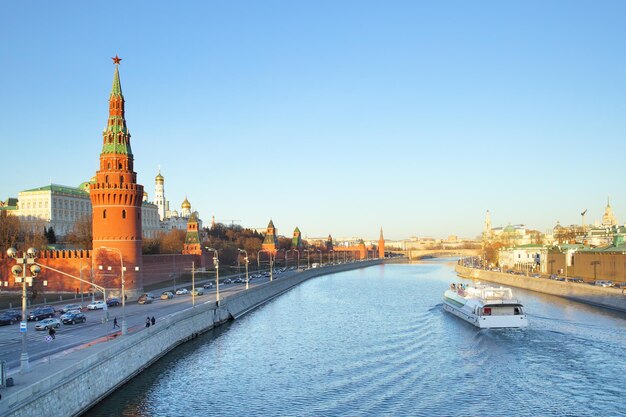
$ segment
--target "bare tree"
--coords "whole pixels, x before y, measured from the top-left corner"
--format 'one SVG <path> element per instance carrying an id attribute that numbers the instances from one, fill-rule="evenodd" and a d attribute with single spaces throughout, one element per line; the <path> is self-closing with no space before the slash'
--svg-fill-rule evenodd
<path id="1" fill-rule="evenodd" d="M 10 215 L 4 210 L 0 210 L 0 249 L 4 252 L 10 247 L 15 247 L 19 240 L 21 227 L 19 218 L 16 216 Z"/>
<path id="2" fill-rule="evenodd" d="M 71 232 L 67 234 L 66 241 L 77 249 L 87 249 L 87 250 L 92 248 L 92 216 L 87 215 L 84 216 L 75 223 L 73 228 Z"/>

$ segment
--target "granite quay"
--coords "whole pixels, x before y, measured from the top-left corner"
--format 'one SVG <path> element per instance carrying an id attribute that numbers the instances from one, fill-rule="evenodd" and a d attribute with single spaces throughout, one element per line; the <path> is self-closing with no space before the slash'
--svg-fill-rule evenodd
<path id="1" fill-rule="evenodd" d="M 530 290 L 542 293 L 553 295 L 588 304 L 617 311 L 626 312 L 626 295 L 623 289 L 609 288 L 567 281 L 559 281 L 538 277 L 511 274 L 507 273 L 466 267 L 460 265 L 456 265 L 455 270 L 459 276 L 470 279 L 491 282 Z"/>

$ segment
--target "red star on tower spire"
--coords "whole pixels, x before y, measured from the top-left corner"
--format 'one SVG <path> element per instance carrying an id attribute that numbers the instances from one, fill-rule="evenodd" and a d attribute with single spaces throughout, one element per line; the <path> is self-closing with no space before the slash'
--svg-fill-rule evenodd
<path id="1" fill-rule="evenodd" d="M 112 59 L 114 63 L 114 64 L 119 65 L 121 60 L 123 60 L 117 56 L 117 53 L 115 57 L 112 57 Z"/>

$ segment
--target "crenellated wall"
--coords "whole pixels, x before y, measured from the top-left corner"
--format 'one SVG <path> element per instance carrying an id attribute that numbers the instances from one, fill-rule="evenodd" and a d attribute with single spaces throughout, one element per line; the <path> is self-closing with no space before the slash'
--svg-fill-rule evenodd
<path id="1" fill-rule="evenodd" d="M 93 270 L 94 283 L 107 289 L 107 296 L 121 296 L 121 265 L 119 252 L 110 250 L 99 249 L 95 251 L 87 250 L 46 250 L 38 253 L 36 262 L 42 265 L 42 271 L 34 281 L 33 288 L 40 294 L 48 292 L 61 293 L 88 293 L 92 291 L 90 284 Z M 138 292 L 143 292 L 143 286 L 170 280 L 173 273 L 177 278 L 184 273 L 189 273 L 194 261 L 197 269 L 202 263 L 201 256 L 194 255 L 170 254 L 168 255 L 146 255 L 142 257 L 143 284 L 139 290 L 127 291 L 127 298 L 136 298 Z M 2 291 L 21 291 L 22 283 L 16 284 L 10 269 L 16 263 L 4 254 L 0 254 L 0 275 L 3 281 L 8 280 L 9 286 L 2 286 Z M 133 277 L 129 272 L 135 267 L 124 259 L 126 271 L 125 276 L 125 283 L 128 288 L 135 288 L 132 281 Z M 73 276 L 81 278 L 89 282 L 83 283 L 44 267 L 48 266 Z M 204 254 L 204 265 L 212 265 L 212 257 Z M 43 286 L 43 280 L 47 281 L 47 286 Z"/>

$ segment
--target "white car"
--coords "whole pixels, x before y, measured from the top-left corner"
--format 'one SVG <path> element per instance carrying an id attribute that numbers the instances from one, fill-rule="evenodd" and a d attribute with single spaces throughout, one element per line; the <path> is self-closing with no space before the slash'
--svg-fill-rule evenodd
<path id="1" fill-rule="evenodd" d="M 102 309 L 106 308 L 106 303 L 103 301 L 95 301 L 87 306 L 87 309 L 92 310 Z"/>
<path id="2" fill-rule="evenodd" d="M 49 318 L 43 320 L 36 324 L 35 329 L 38 330 L 47 330 L 51 328 L 59 328 L 61 323 L 60 319 L 54 318 Z"/>
<path id="3" fill-rule="evenodd" d="M 176 295 L 184 295 L 189 293 L 188 289 L 182 288 L 176 291 Z"/>

